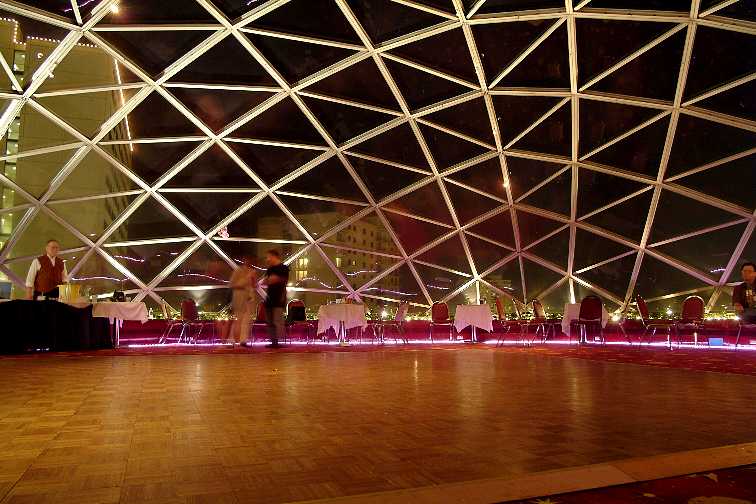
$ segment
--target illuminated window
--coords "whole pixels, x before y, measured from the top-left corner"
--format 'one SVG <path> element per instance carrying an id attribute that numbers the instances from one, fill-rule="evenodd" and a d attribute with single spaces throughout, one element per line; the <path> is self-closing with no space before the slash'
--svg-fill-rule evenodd
<path id="1" fill-rule="evenodd" d="M 341 257 L 336 257 L 336 267 L 341 267 L 342 263 L 342 261 Z"/>

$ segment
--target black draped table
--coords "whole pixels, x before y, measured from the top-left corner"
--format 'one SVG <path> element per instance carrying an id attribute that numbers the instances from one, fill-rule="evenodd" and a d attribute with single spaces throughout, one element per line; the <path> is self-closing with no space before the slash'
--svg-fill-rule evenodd
<path id="1" fill-rule="evenodd" d="M 54 351 L 89 350 L 113 347 L 113 343 L 108 318 L 92 317 L 92 305 L 79 308 L 55 301 L 38 301 L 15 300 L 0 303 L 0 353 L 17 353 L 42 349 Z"/>

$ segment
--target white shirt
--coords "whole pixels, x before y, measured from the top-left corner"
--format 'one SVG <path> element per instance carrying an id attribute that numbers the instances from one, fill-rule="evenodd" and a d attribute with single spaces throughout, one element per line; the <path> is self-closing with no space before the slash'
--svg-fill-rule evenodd
<path id="1" fill-rule="evenodd" d="M 34 284 L 37 274 L 41 268 L 41 265 L 37 257 L 32 262 L 29 269 L 26 280 L 26 287 L 33 288 Z M 63 275 L 62 283 L 68 282 L 68 276 L 65 264 L 63 261 Z M 50 260 L 54 267 L 57 261 L 62 261 L 62 259 L 58 258 L 51 258 L 47 256 Z"/>

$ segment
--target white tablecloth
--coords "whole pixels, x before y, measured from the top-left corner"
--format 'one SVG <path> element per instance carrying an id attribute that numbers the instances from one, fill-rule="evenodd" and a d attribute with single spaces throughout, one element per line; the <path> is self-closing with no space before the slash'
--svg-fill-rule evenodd
<path id="1" fill-rule="evenodd" d="M 361 327 L 365 328 L 368 324 L 365 315 L 365 306 L 361 304 L 345 304 L 338 304 L 320 305 L 318 312 L 318 334 L 325 333 L 329 328 L 333 328 L 338 334 L 340 323 L 343 322 L 346 330 L 356 327 Z"/>
<path id="2" fill-rule="evenodd" d="M 571 331 L 571 321 L 579 319 L 580 303 L 565 303 L 563 318 L 561 325 L 563 333 L 569 336 Z M 602 305 L 602 312 L 601 323 L 602 327 L 605 327 L 609 319 L 609 315 L 605 308 Z"/>
<path id="3" fill-rule="evenodd" d="M 93 305 L 93 317 L 98 317 L 109 318 L 111 323 L 114 319 L 123 320 L 138 320 L 144 323 L 148 320 L 148 312 L 144 302 L 98 302 Z"/>
<path id="4" fill-rule="evenodd" d="M 487 305 L 458 305 L 456 309 L 454 325 L 458 333 L 468 326 L 476 327 L 485 330 L 489 332 L 493 332 L 491 308 Z"/>

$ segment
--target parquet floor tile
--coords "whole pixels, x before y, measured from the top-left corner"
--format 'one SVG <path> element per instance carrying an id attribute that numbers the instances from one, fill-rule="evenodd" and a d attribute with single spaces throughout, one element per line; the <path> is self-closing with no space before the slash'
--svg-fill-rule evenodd
<path id="1" fill-rule="evenodd" d="M 131 356 L 81 356 L 53 355 L 0 359 L 0 503 L 271 503 L 320 499 L 516 475 L 756 440 L 754 425 L 756 377 L 535 355 L 463 349 L 446 350 L 310 353 Z"/>

